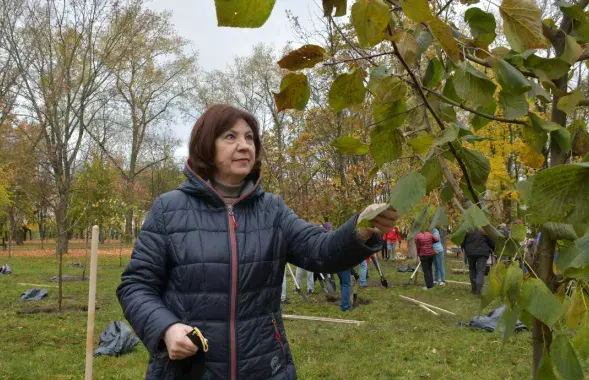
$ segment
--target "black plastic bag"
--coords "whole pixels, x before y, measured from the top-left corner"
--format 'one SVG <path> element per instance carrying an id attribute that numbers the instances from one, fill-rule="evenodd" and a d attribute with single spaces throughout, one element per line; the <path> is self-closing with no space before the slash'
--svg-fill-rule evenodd
<path id="1" fill-rule="evenodd" d="M 415 268 L 411 266 L 398 266 L 397 268 L 397 272 L 410 272 L 410 273 L 414 272 L 416 268 Z"/>
<path id="2" fill-rule="evenodd" d="M 43 289 L 32 288 L 22 293 L 21 296 L 20 300 L 23 301 L 34 301 L 41 300 L 46 297 L 48 296 L 48 294 L 47 290 Z"/>
<path id="3" fill-rule="evenodd" d="M 473 328 L 480 329 L 492 332 L 496 329 L 500 319 L 506 308 L 506 306 L 504 305 L 494 310 L 486 316 L 476 316 L 471 319 L 467 326 Z M 515 332 L 527 330 L 527 328 L 519 319 L 516 323 Z"/>
<path id="4" fill-rule="evenodd" d="M 125 323 L 121 321 L 114 321 L 100 333 L 99 347 L 94 352 L 94 356 L 106 355 L 117 356 L 124 354 L 130 351 L 139 343 L 139 339 L 135 335 L 131 328 Z"/>

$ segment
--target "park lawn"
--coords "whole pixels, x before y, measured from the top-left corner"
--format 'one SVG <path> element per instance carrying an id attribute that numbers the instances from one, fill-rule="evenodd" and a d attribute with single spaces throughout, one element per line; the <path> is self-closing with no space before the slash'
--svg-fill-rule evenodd
<path id="1" fill-rule="evenodd" d="M 469 293 L 470 286 L 453 284 L 424 291 L 422 275 L 419 286 L 411 285 L 405 290 L 401 285 L 409 279 L 410 273 L 396 273 L 395 266 L 399 263 L 384 262 L 383 267 L 387 281 L 398 285 L 390 290 L 375 286 L 360 290 L 360 298 L 372 302 L 344 314 L 336 304 L 328 303 L 322 293 L 312 295 L 307 305 L 293 291 L 292 281 L 288 285 L 289 303 L 283 313 L 363 320 L 364 324 L 359 326 L 306 321 L 285 320 L 286 330 L 300 379 L 412 379 L 421 378 L 444 379 L 530 379 L 531 357 L 531 334 L 527 332 L 516 334 L 503 348 L 501 335 L 458 326 L 457 322 L 468 322 L 478 311 L 478 300 Z M 57 305 L 57 288 L 47 287 L 50 296 L 45 301 L 19 303 L 20 293 L 31 287 L 17 283 L 56 284 L 48 281 L 57 271 L 56 259 L 52 257 L 19 257 L 18 253 L 9 260 L 14 274 L 0 276 L 0 379 L 83 379 L 85 365 L 86 313 L 80 310 L 49 314 L 17 314 L 20 308 L 38 306 L 49 307 Z M 124 319 L 115 294 L 122 270 L 117 256 L 101 256 L 99 260 L 95 333 L 95 348 L 100 333 L 111 321 Z M 149 354 L 140 343 L 133 352 L 119 357 L 97 357 L 94 362 L 94 379 L 142 379 Z M 64 283 L 64 306 L 87 305 L 88 282 Z M 435 316 L 416 306 L 401 299 L 400 293 L 455 312 L 457 316 Z M 448 278 L 452 280 L 467 281 L 467 276 L 450 274 L 450 267 L 462 268 L 462 261 L 447 258 Z M 64 266 L 66 274 L 79 275 L 82 269 Z M 370 265 L 371 284 L 377 284 L 378 272 Z M 65 256 L 65 265 L 77 259 Z M 1 264 L 9 261 L 5 255 L 0 255 Z"/>

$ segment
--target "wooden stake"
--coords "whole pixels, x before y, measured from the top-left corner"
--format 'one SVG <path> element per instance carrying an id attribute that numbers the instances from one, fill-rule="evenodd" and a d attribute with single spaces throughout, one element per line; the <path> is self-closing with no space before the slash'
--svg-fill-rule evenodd
<path id="1" fill-rule="evenodd" d="M 89 288 L 88 311 L 87 329 L 86 352 L 85 380 L 92 380 L 93 358 L 93 343 L 95 312 L 96 290 L 97 267 L 98 251 L 99 228 L 96 224 L 92 229 L 91 256 Z"/>
<path id="2" fill-rule="evenodd" d="M 339 319 L 319 317 L 304 316 L 296 315 L 290 315 L 284 314 L 282 315 L 283 319 L 298 320 L 304 320 L 317 321 L 328 322 L 348 324 L 353 324 L 358 326 L 363 323 L 365 321 Z"/>
<path id="3" fill-rule="evenodd" d="M 41 284 L 25 283 L 18 283 L 18 285 L 25 286 L 43 287 L 47 287 L 58 288 L 58 286 L 56 285 L 51 285 L 47 284 L 45 285 Z"/>
<path id="4" fill-rule="evenodd" d="M 426 306 L 425 306 L 421 304 L 419 304 L 420 307 L 425 310 L 428 311 L 437 316 L 438 316 L 440 315 L 436 312 L 432 310 Z"/>
<path id="5" fill-rule="evenodd" d="M 425 303 L 424 302 L 413 299 L 412 298 L 401 295 L 398 295 L 402 298 L 409 301 L 419 305 L 420 304 L 421 304 L 428 307 L 445 313 L 451 315 L 455 316 L 456 314 L 447 310 Z"/>
<path id="6" fill-rule="evenodd" d="M 471 285 L 470 283 L 466 282 L 456 281 L 448 280 L 444 282 L 453 283 L 465 285 Z"/>

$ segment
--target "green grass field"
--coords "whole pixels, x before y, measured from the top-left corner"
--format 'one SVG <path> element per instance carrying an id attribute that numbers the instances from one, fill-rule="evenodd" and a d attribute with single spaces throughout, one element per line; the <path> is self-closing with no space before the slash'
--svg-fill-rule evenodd
<path id="1" fill-rule="evenodd" d="M 397 285 L 390 290 L 375 286 L 360 290 L 360 299 L 372 301 L 348 313 L 341 312 L 337 304 L 327 302 L 323 293 L 312 295 L 309 303 L 303 304 L 289 281 L 288 287 L 290 304 L 286 305 L 283 313 L 363 320 L 365 324 L 359 326 L 307 321 L 284 321 L 300 379 L 521 379 L 531 378 L 531 334 L 527 332 L 517 334 L 503 348 L 501 335 L 457 326 L 457 322 L 467 322 L 478 310 L 478 300 L 469 293 L 470 286 L 453 284 L 424 291 L 422 275 L 419 286 L 411 285 L 406 289 L 401 286 L 411 274 L 395 272 L 396 263 L 382 263 L 388 282 Z M 31 287 L 18 285 L 24 283 L 55 285 L 47 280 L 58 272 L 55 257 L 23 257 L 16 254 L 10 261 L 14 274 L 0 276 L 0 379 L 83 379 L 85 365 L 86 313 L 80 310 L 49 314 L 18 314 L 22 308 L 57 306 L 57 288 L 47 287 L 49 298 L 43 301 L 24 303 L 19 301 L 20 294 Z M 99 260 L 95 338 L 96 348 L 100 331 L 112 321 L 124 319 L 115 294 L 122 269 L 116 256 L 101 256 Z M 134 352 L 120 357 L 99 357 L 94 360 L 94 379 L 142 379 L 147 361 L 147 351 L 140 343 Z M 87 304 L 88 282 L 66 282 L 64 286 L 65 306 L 82 306 Z M 455 312 L 457 316 L 435 316 L 416 306 L 401 299 L 400 293 Z M 467 281 L 467 276 L 451 275 L 450 267 L 462 268 L 462 262 L 455 259 L 446 259 L 449 280 Z M 79 275 L 82 269 L 63 266 L 66 274 Z M 371 282 L 376 284 L 379 275 L 371 264 L 370 269 Z M 0 252 L 0 264 L 9 262 L 4 252 Z M 65 257 L 65 264 L 72 262 L 73 258 Z"/>

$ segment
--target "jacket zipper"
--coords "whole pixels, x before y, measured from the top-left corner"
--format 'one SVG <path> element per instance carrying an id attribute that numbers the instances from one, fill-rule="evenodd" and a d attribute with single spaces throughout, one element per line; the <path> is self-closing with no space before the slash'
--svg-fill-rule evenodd
<path id="1" fill-rule="evenodd" d="M 237 278 L 237 247 L 235 234 L 235 230 L 237 227 L 232 205 L 227 205 L 231 244 L 231 258 L 232 262 L 231 269 L 231 302 L 230 325 L 230 336 L 231 358 L 231 368 L 230 379 L 236 379 L 236 324 L 235 320 L 236 308 Z"/>
<path id="2" fill-rule="evenodd" d="M 272 324 L 275 330 L 275 339 L 277 340 L 281 347 L 282 348 L 283 354 L 285 354 L 285 350 L 284 345 L 282 342 L 281 335 L 278 326 L 277 321 L 273 313 L 270 313 Z"/>

